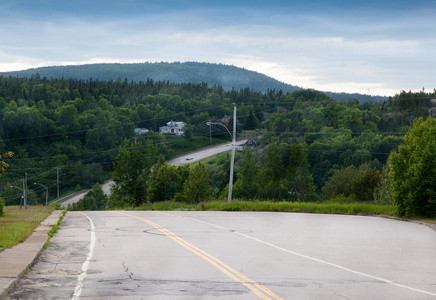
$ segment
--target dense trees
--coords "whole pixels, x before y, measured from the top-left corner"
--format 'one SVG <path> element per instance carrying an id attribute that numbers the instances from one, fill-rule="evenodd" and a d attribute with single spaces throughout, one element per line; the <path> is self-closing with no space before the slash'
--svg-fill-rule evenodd
<path id="1" fill-rule="evenodd" d="M 183 201 L 191 203 L 197 203 L 207 200 L 210 194 L 209 176 L 205 166 L 201 163 L 196 164 L 191 170 L 189 165 L 176 166 L 167 164 L 163 157 L 156 159 L 156 148 L 149 140 L 147 145 L 144 149 L 139 142 L 130 145 L 127 141 L 120 149 L 113 175 L 114 184 L 111 189 L 110 207 L 129 206 L 137 206 L 144 203 L 150 202 L 173 201 Z"/>
<path id="2" fill-rule="evenodd" d="M 240 160 L 238 165 L 239 169 L 239 178 L 234 187 L 233 191 L 236 198 L 241 198 L 246 200 L 250 199 L 254 199 L 258 198 L 259 191 L 262 187 L 259 185 L 260 175 L 260 171 L 258 167 L 256 162 L 256 158 L 257 154 L 252 152 L 248 147 L 244 152 L 243 156 Z"/>
<path id="3" fill-rule="evenodd" d="M 1 175 L 1 174 L 8 165 L 4 160 L 5 159 L 9 158 L 14 154 L 11 152 L 6 152 L 5 154 L 1 155 L 0 156 L 0 177 Z M 0 216 L 4 215 L 3 214 L 3 210 L 5 203 L 3 198 L 0 198 Z"/>
<path id="4" fill-rule="evenodd" d="M 354 164 L 339 170 L 335 170 L 331 178 L 326 183 L 322 190 L 324 199 L 328 200 L 337 198 L 338 197 L 344 197 L 364 202 L 368 202 L 372 201 L 375 188 L 381 183 L 381 177 L 379 172 L 375 169 L 371 168 L 369 164 L 363 164 L 356 168 Z"/>
<path id="5" fill-rule="evenodd" d="M 309 173 L 309 167 L 306 154 L 304 150 L 305 145 L 296 143 L 292 144 L 279 144 L 273 143 L 260 153 L 254 152 L 250 149 L 245 150 L 237 164 L 237 175 L 238 179 L 235 185 L 234 193 L 234 197 L 245 199 L 259 199 L 282 200 L 297 201 L 301 202 L 313 201 L 317 199 L 316 190 L 312 177 Z"/>
<path id="6" fill-rule="evenodd" d="M 183 171 L 190 171 L 183 166 L 177 166 L 170 165 L 164 162 L 153 172 L 153 176 L 150 180 L 147 191 L 147 200 L 150 202 L 155 202 L 171 200 L 175 199 L 176 194 L 182 193 L 184 185 L 185 178 L 184 177 Z"/>
<path id="7" fill-rule="evenodd" d="M 112 82 L 54 79 L 50 80 L 36 76 L 29 79 L 0 77 L 0 150 L 12 149 L 17 154 L 11 162 L 11 171 L 2 178 L 2 189 L 23 178 L 23 174 L 27 172 L 30 178 L 36 178 L 44 184 L 48 185 L 51 198 L 56 195 L 56 167 L 61 167 L 64 176 L 60 182 L 61 191 L 79 188 L 89 188 L 96 182 L 102 182 L 110 177 L 118 146 L 126 139 L 137 139 L 145 144 L 147 140 L 152 140 L 161 154 L 168 158 L 179 149 L 179 144 L 166 143 L 166 138 L 156 133 L 160 127 L 172 118 L 189 122 L 192 117 L 195 122 L 196 133 L 204 136 L 207 129 L 205 121 L 209 119 L 218 119 L 231 110 L 226 108 L 225 101 L 205 85 L 180 85 L 150 81 L 134 84 L 118 81 Z M 219 106 L 211 107 L 212 115 L 205 111 L 200 112 L 203 116 L 197 116 L 196 111 L 202 107 L 203 99 L 195 99 L 190 97 L 203 94 Z M 146 135 L 134 136 L 134 127 L 145 127 L 152 130 Z M 17 197 L 6 200 L 11 204 L 19 201 L 19 195 L 15 193 Z M 173 95 L 162 94 L 163 90 Z M 193 140 L 199 138 L 192 135 Z"/>
<path id="8" fill-rule="evenodd" d="M 210 192 L 209 187 L 209 176 L 204 164 L 200 163 L 196 164 L 191 171 L 184 190 L 184 197 L 188 203 L 199 203 L 203 201 L 209 200 L 209 196 Z"/>
<path id="9" fill-rule="evenodd" d="M 108 197 L 107 196 L 102 189 L 101 185 L 97 183 L 92 187 L 92 189 L 88 191 L 82 199 L 75 203 L 69 205 L 68 210 L 78 211 L 83 210 L 102 210 L 106 209 L 108 201 Z"/>
<path id="10" fill-rule="evenodd" d="M 262 93 L 248 89 L 226 90 L 221 86 L 210 87 L 206 84 L 176 84 L 165 81 L 130 82 L 125 80 L 108 81 L 65 79 L 48 79 L 35 75 L 28 79 L 0 77 L 0 150 L 12 150 L 16 154 L 10 161 L 9 172 L 1 178 L 1 193 L 7 204 L 19 202 L 19 193 L 10 191 L 10 185 L 19 185 L 26 171 L 29 179 L 49 186 L 52 197 L 56 190 L 56 171 L 60 166 L 60 189 L 91 188 L 97 182 L 102 182 L 112 176 L 117 184 L 109 204 L 135 206 L 145 202 L 168 200 L 202 202 L 208 193 L 210 198 L 225 194 L 229 178 L 229 159 L 224 157 L 217 166 L 206 165 L 195 171 L 204 175 L 204 168 L 208 175 L 207 188 L 198 196 L 187 198 L 186 188 L 195 189 L 190 184 L 194 169 L 169 166 L 162 163 L 175 154 L 209 143 L 209 135 L 229 140 L 228 132 L 223 127 L 209 128 L 204 124 L 209 120 L 214 121 L 232 113 L 232 103 L 237 103 L 239 130 L 246 129 L 262 133 L 261 145 L 252 152 L 246 152 L 236 158 L 234 197 L 246 199 L 267 199 L 297 201 L 329 200 L 341 197 L 358 201 L 374 201 L 374 191 L 379 202 L 388 203 L 390 182 L 386 165 L 389 154 L 404 142 L 403 136 L 419 117 L 430 118 L 436 92 L 402 93 L 383 102 L 361 104 L 357 101 L 335 101 L 323 93 L 306 89 L 289 93 L 272 90 Z M 184 137 L 168 137 L 157 133 L 159 128 L 171 119 L 188 123 L 188 134 Z M 139 135 L 134 133 L 134 127 L 145 127 L 151 130 L 147 134 Z M 36 201 L 43 202 L 42 193 L 35 192 Z M 345 181 L 337 179 L 349 175 Z"/>
<path id="11" fill-rule="evenodd" d="M 116 163 L 112 174 L 112 178 L 115 183 L 112 187 L 112 192 L 118 200 L 122 203 L 133 205 L 135 206 L 141 204 L 146 199 L 147 193 L 147 186 L 153 165 L 157 159 L 157 148 L 149 139 L 147 142 L 144 149 L 142 142 L 136 142 L 130 143 L 127 139 L 121 147 L 116 158 Z"/>
<path id="12" fill-rule="evenodd" d="M 316 187 L 313 182 L 313 178 L 309 171 L 309 164 L 307 158 L 307 154 L 305 151 L 307 145 L 303 143 L 295 143 L 288 145 L 283 145 L 285 156 L 285 162 L 288 162 L 286 172 L 285 187 L 291 201 L 306 202 L 316 200 L 317 197 L 316 192 Z"/>
<path id="13" fill-rule="evenodd" d="M 420 118 L 412 127 L 405 137 L 405 145 L 401 145 L 397 152 L 392 153 L 389 159 L 391 170 L 390 174 L 392 183 L 391 188 L 394 200 L 400 216 L 411 216 L 415 215 L 432 216 L 436 216 L 436 130 L 436 119 L 430 118 L 424 121 Z"/>

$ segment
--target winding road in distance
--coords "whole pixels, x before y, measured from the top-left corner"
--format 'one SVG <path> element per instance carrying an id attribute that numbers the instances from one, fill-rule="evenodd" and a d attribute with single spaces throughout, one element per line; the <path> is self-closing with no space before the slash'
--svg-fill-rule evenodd
<path id="1" fill-rule="evenodd" d="M 227 144 L 222 144 L 191 152 L 188 154 L 178 157 L 172 159 L 168 161 L 169 164 L 180 165 L 197 161 L 220 153 L 222 152 L 231 151 L 232 143 L 225 143 Z M 73 196 L 62 202 L 62 206 L 66 207 L 70 204 L 75 203 L 82 199 L 86 192 L 82 192 Z M 113 183 L 113 181 L 109 181 L 102 186 L 103 191 L 108 195 L 110 195 L 110 187 Z M 235 144 L 239 145 L 243 144 L 248 140 L 244 140 L 240 140 Z M 192 160 L 186 160 L 186 155 L 190 155 L 193 157 Z"/>
<path id="2" fill-rule="evenodd" d="M 222 152 L 231 151 L 232 147 L 232 143 L 225 143 L 227 144 L 222 144 L 208 148 L 192 152 L 181 157 L 179 157 L 172 159 L 168 161 L 169 164 L 180 165 L 197 161 L 214 155 L 218 154 Z M 236 141 L 236 145 L 240 145 L 245 143 L 247 140 Z M 186 155 L 190 155 L 194 158 L 191 160 L 186 160 Z"/>
<path id="3" fill-rule="evenodd" d="M 376 217 L 269 212 L 153 211 L 87 211 L 67 213 L 59 229 L 35 264 L 8 299 L 207 299 L 239 299 L 244 300 L 263 299 L 436 299 L 436 232 L 428 227 L 413 223 Z"/>

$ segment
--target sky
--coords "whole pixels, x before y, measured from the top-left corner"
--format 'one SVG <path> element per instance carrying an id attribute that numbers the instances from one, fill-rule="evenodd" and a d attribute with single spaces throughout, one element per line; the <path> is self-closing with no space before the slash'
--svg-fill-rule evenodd
<path id="1" fill-rule="evenodd" d="M 0 72 L 20 70 L 45 66 L 87 64 L 91 63 L 170 62 L 192 61 L 228 64 L 264 74 L 283 82 L 305 88 L 327 91 L 392 96 L 402 91 L 433 91 L 436 87 L 436 0 L 393 1 L 373 0 L 360 1 L 326 0 L 266 0 L 222 0 L 218 1 L 196 0 L 153 0 L 0 0 Z"/>

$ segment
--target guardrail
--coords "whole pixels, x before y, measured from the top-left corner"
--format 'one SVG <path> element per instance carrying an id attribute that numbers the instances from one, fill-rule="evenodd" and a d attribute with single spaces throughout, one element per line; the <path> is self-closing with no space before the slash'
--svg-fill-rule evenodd
<path id="1" fill-rule="evenodd" d="M 75 194 L 77 193 L 73 193 L 71 194 L 66 196 L 55 201 L 48 204 L 48 206 L 49 206 L 56 203 L 64 200 L 69 197 L 70 197 Z"/>

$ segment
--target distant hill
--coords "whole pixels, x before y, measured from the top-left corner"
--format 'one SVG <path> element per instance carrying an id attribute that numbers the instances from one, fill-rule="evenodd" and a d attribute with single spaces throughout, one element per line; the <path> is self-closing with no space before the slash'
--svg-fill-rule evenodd
<path id="1" fill-rule="evenodd" d="M 209 86 L 220 85 L 227 90 L 234 88 L 238 90 L 247 88 L 265 93 L 268 89 L 277 91 L 281 90 L 285 93 L 303 89 L 299 87 L 284 83 L 260 73 L 233 66 L 220 64 L 189 62 L 179 63 L 162 63 L 138 63 L 122 64 L 118 63 L 110 64 L 92 64 L 72 66 L 58 66 L 35 68 L 21 71 L 7 72 L 0 72 L 0 75 L 7 76 L 25 77 L 29 78 L 38 72 L 41 77 L 52 78 L 72 78 L 84 80 L 95 79 L 105 81 L 114 80 L 126 80 L 136 82 L 145 81 L 149 78 L 155 81 L 168 81 L 178 83 L 197 83 L 207 82 Z M 358 99 L 361 103 L 371 101 L 375 102 L 386 99 L 386 97 L 373 96 L 357 94 L 337 93 L 326 92 L 327 95 L 337 100 L 345 100 Z"/>

